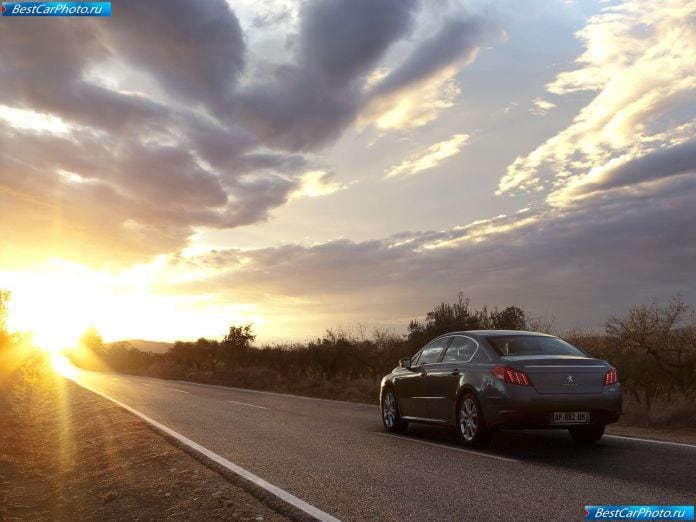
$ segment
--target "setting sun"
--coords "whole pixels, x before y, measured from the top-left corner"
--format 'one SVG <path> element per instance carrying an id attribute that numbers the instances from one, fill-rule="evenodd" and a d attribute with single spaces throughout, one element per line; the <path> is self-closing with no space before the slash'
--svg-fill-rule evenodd
<path id="1" fill-rule="evenodd" d="M 88 328 L 95 328 L 106 342 L 141 338 L 167 341 L 204 335 L 218 336 L 223 334 L 228 324 L 250 322 L 262 327 L 266 322 L 256 306 L 244 303 L 222 303 L 214 297 L 206 294 L 199 296 L 175 295 L 167 294 L 162 288 L 175 283 L 185 284 L 187 280 L 163 258 L 158 259 L 121 270 L 97 269 L 53 257 L 49 262 L 26 271 L 0 272 L 0 288 L 12 291 L 12 301 L 9 312 L 8 325 L 12 331 L 29 333 L 38 347 L 53 354 L 75 346 L 82 335 Z"/>
<path id="2" fill-rule="evenodd" d="M 113 312 L 109 305 L 109 299 L 105 288 L 98 283 L 93 276 L 73 266 L 55 263 L 51 268 L 36 272 L 14 274 L 12 289 L 13 293 L 13 301 L 8 321 L 12 329 L 29 333 L 37 346 L 46 351 L 56 353 L 75 346 L 83 332 L 94 323 L 99 317 Z"/>

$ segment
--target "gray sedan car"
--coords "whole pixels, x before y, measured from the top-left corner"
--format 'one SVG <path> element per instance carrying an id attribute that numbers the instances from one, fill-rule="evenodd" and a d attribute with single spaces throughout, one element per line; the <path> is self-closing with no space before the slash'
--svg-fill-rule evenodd
<path id="1" fill-rule="evenodd" d="M 576 442 L 593 443 L 602 437 L 606 425 L 617 421 L 621 413 L 622 395 L 616 370 L 605 361 L 597 359 L 555 336 L 522 331 L 480 330 L 447 333 L 433 340 L 412 357 L 399 360 L 399 366 L 382 379 L 380 397 L 382 417 L 386 429 L 391 432 L 403 431 L 410 422 L 436 424 L 456 427 L 464 445 L 476 445 L 485 443 L 495 428 L 566 428 Z"/>

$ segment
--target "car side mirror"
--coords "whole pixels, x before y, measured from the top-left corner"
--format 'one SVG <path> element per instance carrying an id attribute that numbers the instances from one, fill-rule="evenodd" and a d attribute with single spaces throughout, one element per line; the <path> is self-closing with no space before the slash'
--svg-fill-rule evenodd
<path id="1" fill-rule="evenodd" d="M 411 367 L 411 358 L 409 357 L 405 357 L 399 360 L 399 366 L 406 369 L 410 369 Z"/>

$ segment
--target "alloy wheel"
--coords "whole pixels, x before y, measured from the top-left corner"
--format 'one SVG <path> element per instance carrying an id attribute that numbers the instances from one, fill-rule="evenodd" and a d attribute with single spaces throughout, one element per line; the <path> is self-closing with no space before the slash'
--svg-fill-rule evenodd
<path id="1" fill-rule="evenodd" d="M 383 416 L 385 425 L 390 429 L 394 427 L 396 423 L 396 404 L 394 395 L 392 391 L 388 391 L 385 396 L 383 402 Z"/>
<path id="2" fill-rule="evenodd" d="M 476 404 L 472 398 L 466 397 L 462 402 L 460 409 L 459 422 L 462 436 L 468 443 L 474 440 L 478 431 L 478 422 L 479 424 L 478 412 Z"/>

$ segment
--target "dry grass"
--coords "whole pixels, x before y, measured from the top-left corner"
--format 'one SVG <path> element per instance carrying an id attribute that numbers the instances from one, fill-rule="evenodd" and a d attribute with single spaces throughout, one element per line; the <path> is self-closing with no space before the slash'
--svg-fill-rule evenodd
<path id="1" fill-rule="evenodd" d="M 328 399 L 377 404 L 380 380 L 367 378 L 340 378 L 330 379 L 318 377 L 302 377 L 283 376 L 271 369 L 251 367 L 222 371 L 213 374 L 209 372 L 190 372 L 186 375 L 179 375 L 175 378 L 196 382 L 301 395 Z M 682 397 L 674 397 L 671 401 L 663 400 L 656 401 L 649 410 L 625 392 L 624 397 L 624 412 L 620 422 L 624 426 L 648 427 L 658 429 L 677 429 L 681 428 L 696 429 L 696 401 Z M 161 379 L 167 376 L 158 375 Z"/>
<path id="2" fill-rule="evenodd" d="M 656 428 L 685 428 L 696 429 L 696 404 L 694 400 L 683 397 L 675 397 L 670 401 L 664 399 L 658 400 L 648 409 L 644 403 L 639 403 L 629 396 L 624 395 L 624 412 L 621 419 L 621 425 Z"/>
<path id="3" fill-rule="evenodd" d="M 285 519 L 244 490 L 198 462 L 151 431 L 144 423 L 112 404 L 56 375 L 44 366 L 33 364 L 0 378 L 0 520 L 200 520 L 280 520 Z"/>
<path id="4" fill-rule="evenodd" d="M 210 372 L 190 372 L 186 375 L 176 378 L 201 383 L 223 385 L 227 386 L 321 398 L 374 404 L 378 402 L 379 390 L 379 380 L 365 377 L 351 379 L 340 377 L 331 379 L 323 377 L 293 376 L 285 376 L 276 371 L 271 369 L 251 367 L 220 371 L 214 374 Z M 168 378 L 162 375 L 156 376 L 160 378 Z"/>

